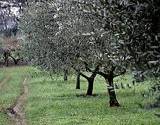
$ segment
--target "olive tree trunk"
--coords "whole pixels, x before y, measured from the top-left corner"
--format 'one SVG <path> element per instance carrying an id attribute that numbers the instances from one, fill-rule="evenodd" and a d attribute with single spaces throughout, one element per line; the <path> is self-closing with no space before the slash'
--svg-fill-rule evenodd
<path id="1" fill-rule="evenodd" d="M 107 86 L 109 97 L 109 101 L 110 107 L 120 106 L 120 105 L 117 99 L 115 90 L 113 82 L 113 77 L 107 77 L 109 78 L 105 78 L 106 82 L 108 82 L 108 88 Z"/>
<path id="2" fill-rule="evenodd" d="M 93 88 L 94 78 L 90 78 L 88 79 L 88 83 L 87 94 L 86 95 L 92 96 L 93 92 Z"/>
<path id="3" fill-rule="evenodd" d="M 77 75 L 76 84 L 76 89 L 80 89 L 80 73 L 78 71 Z"/>
<path id="4" fill-rule="evenodd" d="M 114 73 L 113 73 L 115 69 L 114 67 L 109 73 L 107 73 L 99 72 L 98 74 L 102 76 L 105 80 L 108 85 L 107 90 L 108 90 L 109 100 L 110 107 L 116 107 L 120 106 L 120 105 L 117 99 L 115 90 L 113 82 L 114 77 Z"/>
<path id="5" fill-rule="evenodd" d="M 64 72 L 64 81 L 68 81 L 68 70 L 65 69 Z"/>

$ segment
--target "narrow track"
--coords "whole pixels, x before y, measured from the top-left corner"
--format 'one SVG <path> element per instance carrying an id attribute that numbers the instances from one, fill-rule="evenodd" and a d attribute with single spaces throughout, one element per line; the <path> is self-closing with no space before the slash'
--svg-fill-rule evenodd
<path id="1" fill-rule="evenodd" d="M 26 119 L 25 116 L 24 107 L 27 99 L 28 91 L 27 82 L 27 78 L 24 79 L 26 80 L 24 80 L 22 85 L 23 85 L 21 94 L 17 99 L 16 104 L 15 102 L 14 106 L 7 109 L 7 113 L 11 119 L 14 123 L 14 125 L 27 125 Z"/>

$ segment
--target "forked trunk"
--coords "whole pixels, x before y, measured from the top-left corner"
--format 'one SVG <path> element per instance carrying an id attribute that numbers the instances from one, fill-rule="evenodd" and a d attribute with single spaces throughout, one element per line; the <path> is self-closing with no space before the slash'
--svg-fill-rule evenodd
<path id="1" fill-rule="evenodd" d="M 95 71 L 90 70 L 90 68 L 88 68 L 88 64 L 85 64 L 86 68 L 86 70 L 93 72 L 92 73 L 90 77 L 89 77 L 84 74 L 80 72 L 80 75 L 86 79 L 87 79 L 88 83 L 88 86 L 86 95 L 91 96 L 92 96 L 93 90 L 93 88 L 94 80 L 97 74 L 97 72 L 99 69 L 99 65 L 97 65 L 95 69 L 93 70 Z"/>

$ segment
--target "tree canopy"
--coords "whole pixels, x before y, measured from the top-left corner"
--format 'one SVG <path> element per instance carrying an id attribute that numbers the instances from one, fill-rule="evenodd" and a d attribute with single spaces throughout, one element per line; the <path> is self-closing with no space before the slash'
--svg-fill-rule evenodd
<path id="1" fill-rule="evenodd" d="M 159 1 L 155 0 L 152 1 L 146 0 L 147 1 L 137 0 L 75 0 L 59 0 L 55 1 L 39 1 L 31 2 L 21 19 L 21 28 L 26 38 L 24 43 L 29 60 L 34 64 L 46 70 L 62 71 L 67 68 L 72 68 L 82 76 L 88 80 L 88 87 L 87 94 L 92 96 L 94 78 L 98 74 L 104 77 L 109 86 L 108 89 L 110 96 L 110 106 L 119 106 L 118 102 L 116 99 L 113 82 L 114 77 L 124 74 L 127 68 L 131 68 L 131 69 L 145 72 L 146 74 L 151 73 L 155 75 L 159 73 L 159 60 L 160 56 L 159 47 L 159 23 L 156 21 L 160 19 L 159 14 Z M 92 73 L 88 77 L 85 72 Z"/>

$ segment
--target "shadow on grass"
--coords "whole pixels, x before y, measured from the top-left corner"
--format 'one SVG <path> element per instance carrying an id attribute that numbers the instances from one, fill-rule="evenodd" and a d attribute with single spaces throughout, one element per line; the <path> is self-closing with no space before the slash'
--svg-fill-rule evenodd
<path id="1" fill-rule="evenodd" d="M 54 96 L 43 96 L 45 97 L 39 96 L 34 96 L 30 98 L 35 101 L 36 100 L 66 100 L 64 99 L 71 100 L 77 99 L 90 98 L 105 98 L 106 96 L 106 94 L 104 93 L 100 93 L 102 94 L 93 94 L 92 96 L 88 96 L 85 94 L 75 94 L 77 95 L 71 94 L 60 95 Z"/>
<path id="2" fill-rule="evenodd" d="M 102 97 L 107 96 L 106 93 L 97 94 L 87 95 L 83 93 L 84 94 L 76 94 L 76 97 L 85 97 L 83 98 L 90 97 Z"/>

